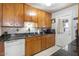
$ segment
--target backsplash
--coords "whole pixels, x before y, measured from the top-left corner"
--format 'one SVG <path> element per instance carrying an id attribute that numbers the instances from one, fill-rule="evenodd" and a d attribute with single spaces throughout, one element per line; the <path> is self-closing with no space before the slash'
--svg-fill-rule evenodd
<path id="1" fill-rule="evenodd" d="M 26 22 L 25 21 L 24 26 L 23 28 L 19 28 L 9 27 L 3 27 L 2 29 L 2 33 L 7 32 L 10 34 L 19 33 L 29 33 L 29 28 L 30 30 L 30 32 L 37 32 L 36 23 L 30 22 Z"/>

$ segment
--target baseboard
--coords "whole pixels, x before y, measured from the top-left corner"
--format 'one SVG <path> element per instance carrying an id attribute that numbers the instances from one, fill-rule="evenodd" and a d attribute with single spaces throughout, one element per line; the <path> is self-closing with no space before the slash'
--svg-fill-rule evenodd
<path id="1" fill-rule="evenodd" d="M 57 46 L 53 46 L 39 53 L 34 55 L 35 56 L 50 56 L 51 55 L 60 49 L 61 49 L 61 48 Z"/>

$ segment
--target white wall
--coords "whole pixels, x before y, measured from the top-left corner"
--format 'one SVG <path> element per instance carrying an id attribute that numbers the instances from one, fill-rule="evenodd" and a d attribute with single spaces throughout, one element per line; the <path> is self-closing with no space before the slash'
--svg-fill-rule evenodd
<path id="1" fill-rule="evenodd" d="M 52 13 L 52 20 L 53 18 L 61 18 L 64 17 L 68 15 L 68 16 L 71 16 L 72 17 L 72 19 L 70 19 L 72 24 L 71 26 L 72 27 L 72 37 L 74 38 L 72 40 L 74 40 L 75 39 L 75 30 L 76 28 L 74 28 L 75 22 L 72 21 L 73 18 L 78 16 L 78 6 L 76 5 L 66 8 L 56 12 L 58 12 Z M 58 38 L 57 37 L 59 37 L 56 35 L 56 40 L 58 40 Z M 55 27 L 56 30 L 58 29 Z M 56 20 L 57 23 L 57 20 Z M 55 25 L 55 26 L 57 26 Z"/>
<path id="2" fill-rule="evenodd" d="M 54 13 L 52 13 L 52 18 L 60 17 L 65 15 L 72 14 L 73 17 L 78 16 L 78 7 L 79 6 L 76 5 L 72 6 L 68 8 L 64 9 Z"/>

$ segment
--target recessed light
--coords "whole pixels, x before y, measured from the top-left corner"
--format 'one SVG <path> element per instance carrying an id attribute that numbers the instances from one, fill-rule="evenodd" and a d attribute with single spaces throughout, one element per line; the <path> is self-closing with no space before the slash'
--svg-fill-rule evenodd
<path id="1" fill-rule="evenodd" d="M 28 14 L 31 16 L 36 16 L 36 13 L 32 11 L 31 10 Z"/>
<path id="2" fill-rule="evenodd" d="M 51 6 L 53 4 L 51 3 L 43 3 L 47 6 Z"/>

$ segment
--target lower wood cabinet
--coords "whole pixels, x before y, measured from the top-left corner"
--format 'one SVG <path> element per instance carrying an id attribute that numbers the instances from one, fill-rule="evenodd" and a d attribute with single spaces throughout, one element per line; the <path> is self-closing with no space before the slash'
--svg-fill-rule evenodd
<path id="1" fill-rule="evenodd" d="M 25 40 L 25 54 L 26 56 L 30 56 L 35 54 L 50 47 L 55 45 L 55 34 L 48 34 L 50 35 L 37 36 L 27 37 Z"/>
<path id="2" fill-rule="evenodd" d="M 46 41 L 45 36 L 40 37 L 42 38 L 41 41 L 41 50 L 45 50 L 46 48 Z"/>
<path id="3" fill-rule="evenodd" d="M 26 48 L 25 46 L 25 53 L 26 51 L 25 55 L 30 56 L 28 55 L 32 55 L 40 51 L 41 51 L 41 41 L 39 37 L 30 37 L 26 38 L 26 46 L 25 44 Z"/>
<path id="4" fill-rule="evenodd" d="M 46 38 L 45 42 L 46 40 L 46 48 L 48 48 L 55 45 L 55 35 L 53 34 L 51 35 L 46 35 L 45 40 Z"/>
<path id="5" fill-rule="evenodd" d="M 4 46 L 4 42 L 0 42 L 0 56 L 4 56 L 5 55 Z"/>

